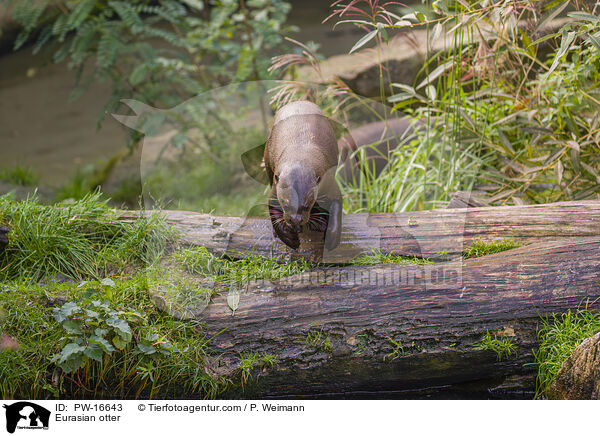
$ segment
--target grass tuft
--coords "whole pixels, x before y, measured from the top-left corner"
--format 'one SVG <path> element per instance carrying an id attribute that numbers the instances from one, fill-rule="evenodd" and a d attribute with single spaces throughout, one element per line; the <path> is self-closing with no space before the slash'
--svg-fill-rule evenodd
<path id="1" fill-rule="evenodd" d="M 587 310 L 579 310 L 574 313 L 570 311 L 561 315 L 554 314 L 550 317 L 542 319 L 538 327 L 538 337 L 540 344 L 538 351 L 534 352 L 535 360 L 538 370 L 536 397 L 540 396 L 547 390 L 554 380 L 556 375 L 564 362 L 584 340 L 600 332 L 600 313 L 594 313 Z"/>
<path id="2" fill-rule="evenodd" d="M 480 343 L 475 346 L 476 349 L 481 350 L 489 350 L 493 351 L 497 353 L 497 360 L 500 361 L 504 355 L 507 358 L 516 353 L 516 348 L 515 344 L 513 344 L 511 339 L 507 337 L 499 336 L 495 334 L 493 336 L 487 330 Z"/>
<path id="3" fill-rule="evenodd" d="M 164 249 L 170 233 L 167 224 L 156 214 L 143 217 L 133 222 L 120 221 L 118 212 L 108 207 L 106 201 L 100 199 L 101 194 L 98 192 L 84 196 L 81 200 L 49 206 L 41 205 L 35 197 L 19 202 L 8 196 L 0 196 L 0 223 L 10 228 L 9 243 L 0 258 L 0 280 L 30 279 L 36 281 L 61 273 L 67 277 L 80 279 L 92 277 L 97 278 L 101 271 L 136 261 L 150 261 L 156 258 Z"/>

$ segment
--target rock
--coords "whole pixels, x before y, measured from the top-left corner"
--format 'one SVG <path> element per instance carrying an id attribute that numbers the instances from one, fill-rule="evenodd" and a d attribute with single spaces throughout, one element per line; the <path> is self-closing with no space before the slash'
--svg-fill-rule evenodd
<path id="1" fill-rule="evenodd" d="M 594 336 L 587 339 L 580 345 L 576 349 L 570 357 L 564 362 L 547 394 L 550 399 L 572 399 L 576 400 L 593 399 L 600 399 L 600 332 Z"/>
<path id="2" fill-rule="evenodd" d="M 382 77 L 384 93 L 389 96 L 393 92 L 401 92 L 398 88 L 390 90 L 390 83 L 398 83 L 413 85 L 426 60 L 441 51 L 446 52 L 452 49 L 452 38 L 442 36 L 430 42 L 430 34 L 425 30 L 415 30 L 411 32 L 403 33 L 397 37 L 390 40 L 389 44 L 382 44 L 379 55 L 371 43 L 366 48 L 352 54 L 332 56 L 320 63 L 318 72 L 310 66 L 303 66 L 298 68 L 298 76 L 301 80 L 321 84 L 331 83 L 340 80 L 348 86 L 355 93 L 365 97 L 376 98 L 380 96 L 380 71 L 378 59 L 382 62 L 386 69 Z M 534 35 L 534 40 L 555 32 L 572 19 L 568 18 L 558 18 L 545 23 Z M 553 48 L 552 39 L 538 44 L 538 58 L 543 59 Z M 481 29 L 484 39 L 488 41 L 495 38 L 494 33 L 489 27 L 481 24 Z M 433 63 L 430 67 L 432 72 L 438 65 Z M 419 81 L 425 78 L 424 74 L 420 74 Z M 468 35 L 464 36 L 463 41 L 468 41 Z M 475 39 L 479 40 L 480 36 L 476 35 Z M 528 24 L 523 21 L 522 25 Z"/>

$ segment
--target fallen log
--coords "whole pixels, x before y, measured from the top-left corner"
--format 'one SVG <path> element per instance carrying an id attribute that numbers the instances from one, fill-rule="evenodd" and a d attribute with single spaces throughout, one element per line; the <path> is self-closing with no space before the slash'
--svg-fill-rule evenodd
<path id="1" fill-rule="evenodd" d="M 343 264 L 370 249 L 378 249 L 395 254 L 428 258 L 443 257 L 451 258 L 460 254 L 477 239 L 489 241 L 508 238 L 523 244 L 534 243 L 544 239 L 557 239 L 600 235 L 600 201 L 593 200 L 519 206 L 446 209 L 399 213 L 359 214 L 343 216 L 342 241 L 334 251 L 323 251 L 322 234 L 300 234 L 302 245 L 298 251 L 293 250 L 274 238 L 270 221 L 266 218 L 254 217 L 249 218 L 217 216 L 181 211 L 165 211 L 161 212 L 178 231 L 178 238 L 184 245 L 203 246 L 216 254 L 237 257 L 253 252 L 265 257 L 302 258 L 334 264 Z M 139 211 L 124 212 L 124 219 L 138 217 Z"/>
<path id="2" fill-rule="evenodd" d="M 589 300 L 591 305 L 600 295 L 600 235 L 537 243 L 481 258 L 431 264 L 394 264 L 366 267 L 340 267 L 315 270 L 273 282 L 253 283 L 242 293 L 239 306 L 233 315 L 224 296 L 216 296 L 201 316 L 212 339 L 211 346 L 220 356 L 219 365 L 230 368 L 246 352 L 256 356 L 273 355 L 278 358 L 275 367 L 260 374 L 245 390 L 243 397 L 362 396 L 375 391 L 380 399 L 387 392 L 402 392 L 405 397 L 423 397 L 423 389 L 437 388 L 429 396 L 444 397 L 443 392 L 463 398 L 532 396 L 536 370 L 531 352 L 536 347 L 536 327 L 539 317 L 573 308 Z M 514 349 L 499 359 L 494 351 L 477 349 L 487 331 L 509 341 Z"/>

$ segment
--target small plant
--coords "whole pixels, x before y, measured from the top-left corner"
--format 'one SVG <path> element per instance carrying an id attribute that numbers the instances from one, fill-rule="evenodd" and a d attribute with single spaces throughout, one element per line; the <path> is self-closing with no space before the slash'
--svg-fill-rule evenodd
<path id="1" fill-rule="evenodd" d="M 308 332 L 305 340 L 305 344 L 307 347 L 328 352 L 332 350 L 332 345 L 329 336 L 324 337 L 322 330 L 312 332 Z"/>
<path id="2" fill-rule="evenodd" d="M 123 351 L 131 344 L 133 336 L 130 323 L 138 324 L 143 321 L 142 315 L 133 311 L 121 311 L 113 309 L 111 302 L 115 284 L 111 279 L 104 279 L 101 283 L 101 289 L 91 288 L 87 289 L 78 303 L 68 302 L 53 310 L 55 320 L 61 325 L 66 332 L 66 336 L 62 338 L 63 346 L 61 351 L 53 357 L 53 361 L 66 373 L 74 372 L 87 365 L 90 359 L 95 361 L 102 362 L 104 357 L 118 351 Z M 166 341 L 160 339 L 158 334 L 149 333 L 142 339 L 137 341 L 136 351 L 147 356 L 158 354 L 168 355 L 177 350 Z M 83 282 L 80 286 L 88 283 Z"/>
<path id="3" fill-rule="evenodd" d="M 238 369 L 241 374 L 241 382 L 243 388 L 252 377 L 252 371 L 257 362 L 257 354 L 249 352 L 251 353 L 243 354 L 241 357 L 240 363 L 238 365 Z"/>
<path id="4" fill-rule="evenodd" d="M 240 361 L 238 365 L 238 369 L 241 375 L 241 383 L 242 389 L 252 378 L 252 372 L 256 367 L 265 369 L 268 367 L 272 367 L 276 364 L 277 356 L 265 353 L 259 358 L 256 353 L 248 352 L 240 356 Z"/>
<path id="5" fill-rule="evenodd" d="M 184 395 L 206 398 L 214 398 L 232 383 L 226 376 L 210 372 L 206 367 L 209 338 L 205 336 L 201 321 L 194 319 L 182 321 L 162 313 L 150 299 L 147 276 L 144 270 L 125 279 L 107 279 L 102 282 L 87 282 L 82 285 L 71 282 L 60 283 L 48 282 L 41 285 L 29 281 L 11 282 L 4 281 L 0 287 L 0 307 L 5 309 L 0 318 L 0 329 L 20 344 L 18 351 L 0 353 L 0 396 L 16 398 L 119 398 L 128 399 L 159 396 L 163 398 Z M 115 350 L 107 353 L 102 348 L 102 362 L 83 355 L 88 362 L 74 374 L 62 372 L 49 357 L 61 355 L 65 346 L 80 337 L 82 346 L 89 346 L 97 328 L 108 330 L 102 337 Z M 53 316 L 47 305 L 59 303 L 58 311 L 63 309 L 66 300 L 79 306 L 68 317 L 84 323 L 81 334 L 70 334 Z M 118 327 L 126 331 L 123 323 L 127 323 L 131 332 L 131 338 L 124 350 L 119 350 L 111 339 L 119 335 Z M 102 321 L 95 319 L 86 310 L 97 312 Z M 95 308 L 94 300 L 107 307 Z M 70 342 L 66 336 L 74 336 Z M 90 317 L 89 325 L 84 319 Z M 89 352 L 99 353 L 92 348 Z"/>
<path id="6" fill-rule="evenodd" d="M 500 361 L 503 355 L 507 358 L 516 353 L 516 348 L 515 344 L 513 344 L 511 339 L 506 337 L 498 336 L 495 333 L 492 338 L 492 336 L 489 331 L 487 331 L 479 344 L 475 345 L 475 348 L 479 350 L 490 350 L 496 352 L 497 356 L 497 360 Z"/>
<path id="7" fill-rule="evenodd" d="M 507 239 L 502 239 L 504 240 L 487 242 L 482 240 L 475 240 L 472 245 L 463 252 L 463 256 L 465 259 L 479 257 L 504 251 L 519 247 L 522 245 L 520 242 L 514 241 Z"/>
<path id="8" fill-rule="evenodd" d="M 362 334 L 361 335 L 357 335 L 358 341 L 356 354 L 363 354 L 367 351 L 368 347 L 369 334 Z"/>
<path id="9" fill-rule="evenodd" d="M 53 360 L 66 373 L 71 373 L 85 366 L 90 358 L 101 363 L 105 354 L 109 355 L 118 350 L 124 350 L 132 340 L 132 332 L 124 314 L 111 308 L 109 302 L 94 289 L 87 290 L 79 303 L 67 302 L 60 308 L 54 308 L 54 317 L 67 333 L 63 340 L 63 347 L 60 353 L 54 356 Z M 141 315 L 133 313 L 128 313 L 127 318 Z"/>
<path id="10" fill-rule="evenodd" d="M 447 249 L 443 249 L 445 250 L 438 251 L 436 254 L 439 259 L 443 261 L 447 260 L 448 258 L 448 253 Z"/>
<path id="11" fill-rule="evenodd" d="M 391 359 L 392 361 L 404 355 L 404 349 L 402 345 L 401 341 L 396 341 L 389 337 L 387 339 L 393 344 L 393 348 L 392 352 L 388 354 L 383 357 L 383 360 L 386 361 L 386 359 Z"/>
<path id="12" fill-rule="evenodd" d="M 264 353 L 262 357 L 261 358 L 261 364 L 264 368 L 268 367 L 272 367 L 276 364 L 277 358 L 277 357 L 278 356 L 265 353 Z"/>
<path id="13" fill-rule="evenodd" d="M 18 165 L 13 166 L 15 167 L 9 168 L 4 168 L 0 169 L 0 180 L 4 181 L 11 184 L 23 186 L 34 186 L 38 184 L 40 180 L 40 176 L 36 174 L 32 168 Z"/>
<path id="14" fill-rule="evenodd" d="M 374 249 L 362 254 L 349 262 L 349 265 L 357 266 L 364 265 L 374 265 L 390 263 L 416 263 L 421 264 L 433 262 L 428 259 L 398 255 L 391 253 L 385 253 L 380 249 Z"/>

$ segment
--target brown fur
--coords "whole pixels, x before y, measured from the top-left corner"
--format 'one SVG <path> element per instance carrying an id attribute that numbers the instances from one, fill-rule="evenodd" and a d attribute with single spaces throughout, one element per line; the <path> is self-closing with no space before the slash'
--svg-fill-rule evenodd
<path id="1" fill-rule="evenodd" d="M 328 249 L 332 249 L 339 243 L 341 227 L 341 194 L 335 180 L 335 172 L 338 161 L 338 147 L 335 135 L 331 125 L 318 106 L 308 101 L 297 101 L 283 106 L 276 114 L 274 124 L 266 144 L 264 155 L 265 168 L 272 188 L 269 200 L 269 208 L 275 234 L 286 244 L 296 250 L 299 246 L 298 234 L 308 225 L 311 229 L 325 231 L 325 244 Z"/>

